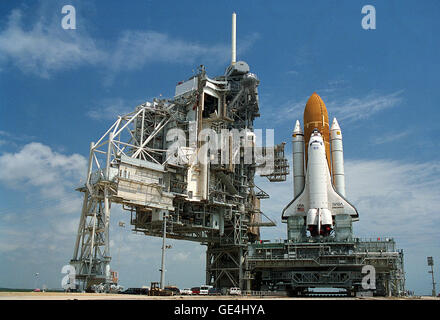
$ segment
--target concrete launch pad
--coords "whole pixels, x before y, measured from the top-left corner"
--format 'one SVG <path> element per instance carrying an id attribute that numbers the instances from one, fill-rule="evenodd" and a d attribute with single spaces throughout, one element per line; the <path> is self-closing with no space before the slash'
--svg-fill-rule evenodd
<path id="1" fill-rule="evenodd" d="M 136 295 L 108 294 L 84 293 L 69 293 L 41 292 L 37 293 L 33 292 L 0 292 L 0 300 L 180 300 L 184 301 L 193 300 L 226 300 L 230 301 L 245 300 L 300 300 L 311 299 L 311 298 L 297 297 L 267 296 L 261 297 L 257 296 L 241 296 L 237 297 L 229 296 L 178 296 L 168 297 Z M 424 296 L 422 297 L 364 297 L 360 298 L 352 297 L 318 297 L 312 299 L 316 300 L 373 300 L 436 300 L 440 301 L 440 298 Z"/>

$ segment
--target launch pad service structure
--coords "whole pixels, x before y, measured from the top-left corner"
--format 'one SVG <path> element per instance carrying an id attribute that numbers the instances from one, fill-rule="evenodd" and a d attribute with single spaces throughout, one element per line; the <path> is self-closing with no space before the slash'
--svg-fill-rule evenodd
<path id="1" fill-rule="evenodd" d="M 304 133 L 298 120 L 292 137 L 294 187 L 293 199 L 282 212 L 282 221 L 287 222 L 288 240 L 273 243 L 260 240 L 260 227 L 276 225 L 260 209 L 260 200 L 270 198 L 267 193 L 255 185 L 254 178 L 257 173 L 272 182 L 286 181 L 290 166 L 284 155 L 284 144 L 260 146 L 262 133 L 253 128 L 254 119 L 260 116 L 258 94 L 259 80 L 245 61 L 236 61 L 236 13 L 232 17 L 232 57 L 224 75 L 209 79 L 203 66 L 188 80 L 177 84 L 174 99 L 155 99 L 137 106 L 133 112 L 120 116 L 97 142 L 91 143 L 86 183 L 77 190 L 85 193 L 74 251 L 70 264 L 75 267 L 76 278 L 84 290 L 97 283 L 112 283 L 109 227 L 111 204 L 116 203 L 129 212 L 133 231 L 145 235 L 193 241 L 206 245 L 206 284 L 219 288 L 239 287 L 243 290 L 279 290 L 298 295 L 307 294 L 311 288 L 322 287 L 343 288 L 349 294 L 364 291 L 382 295 L 400 295 L 404 292 L 403 251 L 397 251 L 393 239 L 363 241 L 352 236 L 352 222 L 358 220 L 357 209 L 345 199 L 342 133 L 335 118 L 330 129 L 325 104 L 315 92 L 309 100 L 304 111 Z M 363 269 L 367 265 L 375 271 L 375 286 L 362 287 Z"/>

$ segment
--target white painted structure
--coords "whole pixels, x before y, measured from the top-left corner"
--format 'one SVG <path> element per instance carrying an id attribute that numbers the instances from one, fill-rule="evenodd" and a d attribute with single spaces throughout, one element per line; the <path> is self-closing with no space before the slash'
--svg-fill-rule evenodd
<path id="1" fill-rule="evenodd" d="M 330 131 L 331 154 L 332 160 L 332 168 L 333 184 L 335 188 L 336 192 L 345 197 L 345 183 L 344 168 L 343 151 L 342 132 L 336 118 L 334 118 Z"/>
<path id="2" fill-rule="evenodd" d="M 300 125 L 300 123 L 297 119 L 295 126 L 292 136 L 293 163 L 294 183 L 294 199 L 303 191 L 304 187 L 305 180 L 304 169 L 304 135 Z"/>

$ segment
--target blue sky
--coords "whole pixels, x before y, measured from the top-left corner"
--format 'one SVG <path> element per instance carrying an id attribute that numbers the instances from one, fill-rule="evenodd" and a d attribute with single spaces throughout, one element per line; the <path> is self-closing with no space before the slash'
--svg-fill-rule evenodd
<path id="1" fill-rule="evenodd" d="M 296 119 L 302 120 L 302 112 L 308 97 L 315 91 L 322 97 L 327 106 L 330 118 L 337 117 L 343 131 L 348 199 L 358 208 L 360 220 L 355 227 L 356 236 L 365 237 L 393 236 L 405 253 L 407 287 L 419 294 L 430 294 L 430 280 L 425 256 L 432 256 L 440 264 L 440 237 L 437 227 L 440 223 L 440 179 L 438 105 L 440 94 L 438 83 L 440 47 L 436 31 L 440 30 L 439 1 L 279 1 L 275 4 L 264 1 L 225 1 L 220 4 L 208 1 L 175 2 L 171 1 L 72 1 L 2 1 L 0 5 L 0 287 L 33 287 L 33 272 L 40 272 L 39 283 L 58 288 L 61 282 L 61 267 L 71 258 L 81 203 L 80 193 L 73 191 L 85 179 L 85 166 L 90 141 L 98 139 L 114 121 L 116 115 L 131 111 L 138 104 L 157 96 L 172 97 L 176 83 L 189 78 L 200 64 L 204 64 L 210 76 L 222 75 L 230 60 L 230 24 L 232 11 L 237 11 L 238 59 L 246 61 L 261 80 L 259 89 L 261 116 L 256 122 L 256 128 L 275 128 L 276 142 L 287 141 L 286 152 L 290 155 L 290 134 Z M 159 279 L 160 239 L 142 237 L 117 226 L 118 221 L 129 221 L 129 216 L 116 206 L 112 210 L 112 238 L 113 266 L 121 272 L 121 283 L 126 286 L 137 286 Z M 194 243 L 173 241 L 173 249 L 169 252 L 167 280 L 181 287 L 193 286 L 204 282 L 204 247 Z M 263 237 L 271 239 L 286 238 L 285 225 L 280 223 L 281 210 L 292 198 L 292 176 L 284 183 L 270 184 L 258 177 L 258 184 L 273 197 L 262 204 L 264 212 L 279 222 L 277 227 L 264 230 Z M 61 29 L 61 9 L 66 3 L 76 7 L 76 30 Z M 367 4 L 375 5 L 377 18 L 376 30 L 363 30 L 361 8 Z M 186 266 L 185 277 L 180 276 L 181 264 Z"/>

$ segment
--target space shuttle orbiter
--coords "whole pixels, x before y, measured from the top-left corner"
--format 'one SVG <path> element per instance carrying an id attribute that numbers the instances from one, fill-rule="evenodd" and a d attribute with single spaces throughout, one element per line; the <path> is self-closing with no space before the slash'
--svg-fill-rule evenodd
<path id="1" fill-rule="evenodd" d="M 304 134 L 297 119 L 292 138 L 294 183 L 294 199 L 287 205 L 282 214 L 282 219 L 286 220 L 290 217 L 303 217 L 305 226 L 312 236 L 329 236 L 335 223 L 335 215 L 341 215 L 350 216 L 352 221 L 357 221 L 359 217 L 356 208 L 345 199 L 345 184 L 342 139 L 342 132 L 335 117 L 329 131 L 328 114 L 324 102 L 317 94 L 313 93 L 306 105 L 304 112 Z"/>

